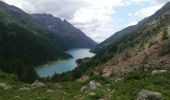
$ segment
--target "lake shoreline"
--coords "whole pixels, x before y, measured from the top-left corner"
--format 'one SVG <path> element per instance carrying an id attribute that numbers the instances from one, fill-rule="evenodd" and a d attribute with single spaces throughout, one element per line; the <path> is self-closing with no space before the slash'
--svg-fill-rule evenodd
<path id="1" fill-rule="evenodd" d="M 77 60 L 79 59 L 83 59 L 88 57 L 89 58 L 94 56 L 96 54 L 91 53 L 90 50 L 91 49 L 81 48 L 74 48 L 76 49 L 71 49 L 65 52 L 67 54 L 72 56 L 71 58 L 65 59 L 61 58 L 63 59 L 60 59 L 48 62 L 45 64 L 39 66 L 35 68 L 36 71 L 40 78 L 41 77 L 46 77 L 50 76 L 50 77 L 54 75 L 55 74 L 61 74 L 65 72 L 67 72 L 73 70 L 77 67 L 78 67 Z"/>

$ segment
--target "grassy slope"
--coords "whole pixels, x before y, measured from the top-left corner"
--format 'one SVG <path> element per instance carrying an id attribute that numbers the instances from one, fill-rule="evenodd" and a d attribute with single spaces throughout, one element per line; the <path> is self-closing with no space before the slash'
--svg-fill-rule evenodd
<path id="1" fill-rule="evenodd" d="M 138 92 L 142 89 L 147 89 L 152 91 L 156 91 L 162 93 L 163 97 L 163 100 L 169 100 L 170 96 L 170 79 L 169 81 L 170 73 L 170 68 L 166 73 L 153 75 L 148 71 L 139 71 L 131 73 L 130 73 L 124 77 L 121 78 L 122 80 L 115 82 L 115 77 L 111 77 L 107 79 L 105 78 L 101 78 L 101 76 L 96 76 L 98 77 L 93 78 L 93 80 L 96 80 L 102 84 L 102 86 L 94 91 L 88 90 L 84 92 L 80 92 L 81 87 L 89 81 L 92 79 L 90 79 L 85 82 L 71 82 L 59 83 L 61 87 L 61 88 L 56 91 L 52 93 L 46 92 L 48 88 L 49 89 L 54 89 L 54 83 L 44 83 L 47 85 L 43 88 L 30 89 L 32 90 L 30 91 L 22 91 L 18 89 L 27 85 L 26 84 L 13 80 L 16 79 L 13 75 L 6 74 L 4 73 L 0 73 L 0 83 L 5 83 L 13 87 L 13 88 L 8 90 L 4 90 L 0 89 L 0 100 L 33 100 L 31 99 L 38 100 L 74 100 L 78 99 L 89 100 L 96 100 L 100 98 L 102 98 L 108 100 L 132 100 L 137 98 L 138 94 Z M 89 93 L 93 93 L 92 92 L 96 94 L 94 95 L 89 95 Z"/>

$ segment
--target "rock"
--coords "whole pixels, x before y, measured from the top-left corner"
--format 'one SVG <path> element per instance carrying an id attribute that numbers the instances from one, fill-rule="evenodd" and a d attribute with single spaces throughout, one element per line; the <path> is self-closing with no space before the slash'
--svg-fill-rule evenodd
<path id="1" fill-rule="evenodd" d="M 82 86 L 81 88 L 81 92 L 83 92 L 89 88 L 86 86 Z"/>
<path id="2" fill-rule="evenodd" d="M 154 74 L 158 74 L 165 73 L 168 71 L 164 70 L 155 70 L 150 73 Z"/>
<path id="3" fill-rule="evenodd" d="M 93 92 L 92 92 L 87 95 L 91 96 L 95 96 L 97 94 Z"/>
<path id="4" fill-rule="evenodd" d="M 95 90 L 96 88 L 101 86 L 101 84 L 94 81 L 90 81 L 89 83 L 89 87 L 91 90 Z"/>
<path id="5" fill-rule="evenodd" d="M 114 83 L 115 81 L 115 83 L 121 81 L 123 79 L 118 78 L 116 79 L 115 79 Z"/>
<path id="6" fill-rule="evenodd" d="M 0 83 L 0 89 L 2 89 L 7 90 L 12 88 L 13 87 L 6 85 L 8 84 L 2 83 Z"/>
<path id="7" fill-rule="evenodd" d="M 56 83 L 55 82 L 54 88 L 57 89 L 61 89 L 62 87 L 60 84 Z"/>
<path id="8" fill-rule="evenodd" d="M 48 94 L 49 93 L 53 93 L 54 91 L 55 90 L 47 89 Z"/>
<path id="9" fill-rule="evenodd" d="M 20 98 L 20 96 L 15 96 L 15 98 Z"/>
<path id="10" fill-rule="evenodd" d="M 31 86 L 31 88 L 36 88 L 45 87 L 45 84 L 41 82 L 37 81 L 35 81 Z"/>
<path id="11" fill-rule="evenodd" d="M 109 92 L 112 90 L 108 89 L 106 90 Z"/>
<path id="12" fill-rule="evenodd" d="M 30 91 L 31 89 L 27 87 L 23 87 L 18 90 L 22 91 Z"/>
<path id="13" fill-rule="evenodd" d="M 153 92 L 146 90 L 141 90 L 139 93 L 137 100 L 162 100 L 162 95 L 158 92 Z"/>

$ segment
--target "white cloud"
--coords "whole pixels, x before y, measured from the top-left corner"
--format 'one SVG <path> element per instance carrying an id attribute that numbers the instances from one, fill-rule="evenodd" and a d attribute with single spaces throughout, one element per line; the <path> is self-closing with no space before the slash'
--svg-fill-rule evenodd
<path id="1" fill-rule="evenodd" d="M 136 25 L 138 22 L 138 21 L 135 21 L 131 22 L 124 26 L 127 27 L 132 25 Z"/>
<path id="2" fill-rule="evenodd" d="M 146 8 L 143 9 L 139 11 L 134 14 L 136 16 L 138 16 L 142 18 L 147 17 L 153 14 L 159 9 L 163 6 L 162 4 L 160 5 L 156 5 Z"/>
<path id="3" fill-rule="evenodd" d="M 136 16 L 136 17 L 140 17 L 142 18 L 146 16 L 148 16 L 154 13 L 157 9 L 161 7 L 163 2 L 164 3 L 168 1 L 169 0 L 1 0 L 16 6 L 20 8 L 29 13 L 47 13 L 52 14 L 57 17 L 66 19 L 77 27 L 83 30 L 86 34 L 94 39 L 99 42 L 100 40 L 100 42 L 107 38 L 115 32 L 119 30 L 120 29 L 117 29 L 115 25 L 116 25 L 115 20 L 120 20 L 118 19 L 114 19 L 113 17 L 116 12 L 115 10 L 116 8 L 120 8 L 123 6 L 129 5 L 138 4 L 145 2 L 153 4 L 152 5 L 152 7 L 145 8 L 139 11 L 132 15 L 129 11 L 129 16 L 137 15 Z M 132 25 L 136 23 L 133 19 L 132 23 L 123 23 L 125 24 L 121 26 L 119 26 L 123 28 L 126 24 L 128 25 Z"/>

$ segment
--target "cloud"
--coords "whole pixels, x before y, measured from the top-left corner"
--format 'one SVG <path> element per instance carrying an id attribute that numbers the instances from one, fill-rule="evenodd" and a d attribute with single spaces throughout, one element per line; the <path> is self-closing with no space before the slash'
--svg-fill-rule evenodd
<path id="1" fill-rule="evenodd" d="M 113 34 L 113 27 L 114 27 L 112 19 L 112 15 L 115 13 L 114 8 L 115 7 L 122 6 L 122 2 L 123 0 L 81 0 L 38 0 L 4 0 L 6 3 L 17 6 L 18 7 L 29 13 L 48 13 L 53 15 L 57 17 L 66 19 L 76 26 L 77 27 L 81 29 L 88 35 L 91 37 L 95 37 L 96 35 L 111 34 Z M 94 38 L 92 38 L 98 40 L 96 41 L 101 41 L 103 40 L 108 37 L 110 35 L 107 35 L 107 37 L 103 36 L 103 39 L 101 40 Z"/>
<path id="2" fill-rule="evenodd" d="M 61 0 L 63 1 L 57 0 L 35 0 L 37 1 L 33 0 L 3 0 L 8 3 L 16 6 L 20 8 L 29 13 L 46 13 L 53 14 L 54 16 L 66 19 L 71 19 L 74 15 L 76 12 L 76 11 L 80 9 L 88 6 L 89 5 L 85 2 L 78 0 L 74 0 L 74 2 L 71 1 L 73 0 Z"/>
<path id="3" fill-rule="evenodd" d="M 168 0 L 154 0 L 150 1 L 154 4 L 155 3 L 160 4 L 164 4 L 170 1 Z"/>
<path id="4" fill-rule="evenodd" d="M 150 3 L 151 7 L 140 9 L 140 10 L 133 13 L 129 10 L 129 15 L 133 16 L 142 18 L 150 15 L 163 5 L 163 3 L 167 2 L 169 0 L 2 0 L 9 4 L 14 5 L 20 8 L 29 13 L 46 13 L 51 14 L 57 17 L 68 20 L 70 22 L 75 26 L 79 28 L 89 36 L 96 40 L 96 41 L 100 42 L 112 35 L 113 33 L 117 31 L 121 28 L 123 28 L 127 25 L 132 25 L 136 23 L 136 19 L 129 21 L 124 21 L 125 20 L 130 20 L 128 19 L 128 15 L 123 17 L 122 15 L 118 16 L 122 18 L 125 23 L 121 25 L 117 22 L 120 19 L 116 19 L 113 17 L 117 14 L 116 9 L 120 9 L 125 6 L 129 5 L 131 6 L 144 3 Z"/>
<path id="5" fill-rule="evenodd" d="M 138 21 L 135 21 L 131 22 L 124 26 L 127 27 L 132 25 L 136 25 L 138 22 Z"/>
<path id="6" fill-rule="evenodd" d="M 160 5 L 156 5 L 146 8 L 143 9 L 139 11 L 134 14 L 136 16 L 143 17 L 141 18 L 147 17 L 153 14 L 159 9 L 163 6 L 162 4 Z"/>

